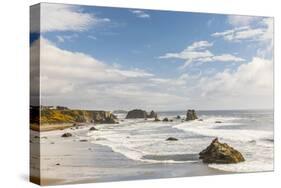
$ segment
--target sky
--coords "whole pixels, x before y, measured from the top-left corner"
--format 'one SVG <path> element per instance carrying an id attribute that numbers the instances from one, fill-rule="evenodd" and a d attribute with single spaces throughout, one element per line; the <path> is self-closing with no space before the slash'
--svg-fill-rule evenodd
<path id="1" fill-rule="evenodd" d="M 138 108 L 149 110 L 185 110 L 191 108 L 202 110 L 237 109 L 273 109 L 273 18 L 263 17 L 198 13 L 151 10 L 53 4 L 41 3 L 41 19 L 39 28 L 36 19 L 36 9 L 31 14 L 31 21 L 34 20 L 30 30 L 31 62 L 35 67 L 39 62 L 31 56 L 37 53 L 40 45 L 40 88 L 42 105 L 63 105 L 72 108 L 85 109 L 114 110 L 121 109 L 128 110 Z"/>

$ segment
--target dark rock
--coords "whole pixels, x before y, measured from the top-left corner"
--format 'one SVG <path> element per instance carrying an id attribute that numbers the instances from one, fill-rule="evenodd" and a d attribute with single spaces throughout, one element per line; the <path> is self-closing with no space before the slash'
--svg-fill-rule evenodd
<path id="1" fill-rule="evenodd" d="M 245 160 L 242 154 L 238 151 L 228 145 L 229 144 L 224 143 L 220 143 L 218 140 L 218 138 L 215 138 L 209 146 L 205 149 L 199 153 L 199 158 L 203 160 L 204 163 L 214 163 L 223 164 L 236 163 L 245 161 Z"/>
<path id="2" fill-rule="evenodd" d="M 59 163 L 55 164 L 58 166 L 61 164 Z"/>
<path id="3" fill-rule="evenodd" d="M 168 122 L 170 120 L 166 117 L 161 121 Z"/>
<path id="4" fill-rule="evenodd" d="M 156 113 L 152 110 L 148 116 L 146 117 L 149 118 L 157 118 L 158 117 L 157 114 L 158 113 Z"/>
<path id="5" fill-rule="evenodd" d="M 148 117 L 148 115 L 146 111 L 138 109 L 136 109 L 129 111 L 127 114 L 126 119 L 133 119 L 140 118 L 144 118 L 144 119 Z"/>
<path id="6" fill-rule="evenodd" d="M 173 137 L 170 137 L 165 140 L 167 141 L 178 141 L 178 139 Z"/>
<path id="7" fill-rule="evenodd" d="M 195 110 L 188 110 L 186 116 L 186 121 L 188 121 L 198 119 L 197 115 L 196 114 Z"/>
<path id="8" fill-rule="evenodd" d="M 90 131 L 94 131 L 99 130 L 94 127 L 92 127 L 88 130 Z"/>
<path id="9" fill-rule="evenodd" d="M 173 120 L 171 119 L 168 121 L 173 122 Z"/>
<path id="10" fill-rule="evenodd" d="M 81 139 L 80 142 L 88 142 L 88 140 L 86 139 Z"/>
<path id="11" fill-rule="evenodd" d="M 154 120 L 156 122 L 161 121 L 160 118 L 159 120 L 157 116 Z"/>
<path id="12" fill-rule="evenodd" d="M 222 123 L 222 121 L 215 121 L 215 123 Z"/>
<path id="13" fill-rule="evenodd" d="M 182 118 L 178 115 L 177 114 L 176 119 L 180 119 Z"/>
<path id="14" fill-rule="evenodd" d="M 198 119 L 198 121 L 203 121 L 203 119 Z"/>
<path id="15" fill-rule="evenodd" d="M 65 133 L 60 137 L 72 137 L 72 134 L 70 133 Z"/>

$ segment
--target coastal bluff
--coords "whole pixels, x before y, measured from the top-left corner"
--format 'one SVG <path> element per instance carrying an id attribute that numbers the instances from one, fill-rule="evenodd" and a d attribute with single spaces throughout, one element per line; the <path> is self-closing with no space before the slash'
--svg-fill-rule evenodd
<path id="1" fill-rule="evenodd" d="M 86 123 L 105 124 L 113 124 L 118 123 L 117 117 L 112 113 L 108 111 L 100 111 L 84 110 L 64 109 L 41 109 L 40 114 L 40 123 L 41 125 L 48 124 L 53 124 L 74 123 Z"/>

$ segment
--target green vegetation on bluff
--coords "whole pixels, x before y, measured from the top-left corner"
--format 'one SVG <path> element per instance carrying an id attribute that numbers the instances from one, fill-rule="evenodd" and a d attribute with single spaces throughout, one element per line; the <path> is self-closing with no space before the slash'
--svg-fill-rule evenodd
<path id="1" fill-rule="evenodd" d="M 117 123 L 117 117 L 110 112 L 104 111 L 95 111 L 81 110 L 77 110 L 63 109 L 65 110 L 57 109 L 41 109 L 40 122 L 42 124 L 50 124 L 71 123 Z"/>

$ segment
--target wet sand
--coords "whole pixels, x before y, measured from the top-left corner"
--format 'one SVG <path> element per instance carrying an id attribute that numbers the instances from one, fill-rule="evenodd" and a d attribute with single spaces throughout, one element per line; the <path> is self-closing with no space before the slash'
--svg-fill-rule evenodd
<path id="1" fill-rule="evenodd" d="M 64 124 L 51 124 L 41 125 L 40 127 L 36 124 L 32 124 L 30 125 L 30 129 L 34 131 L 39 131 L 41 132 L 48 131 L 61 130 L 66 129 L 72 127 L 73 127 L 73 123 L 66 123 Z"/>

